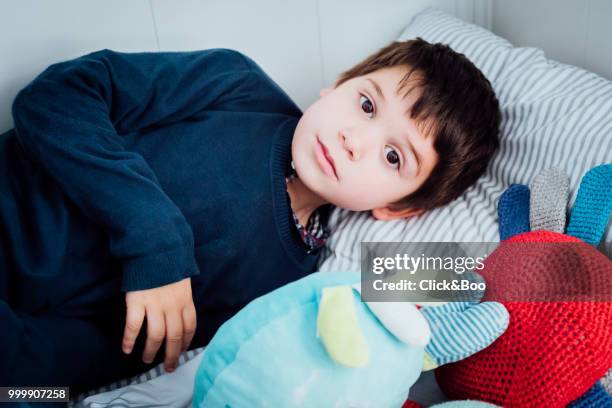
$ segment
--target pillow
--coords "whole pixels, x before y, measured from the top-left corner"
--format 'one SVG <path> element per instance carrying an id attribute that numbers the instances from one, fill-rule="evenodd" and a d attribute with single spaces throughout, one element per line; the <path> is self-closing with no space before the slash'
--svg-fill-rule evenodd
<path id="1" fill-rule="evenodd" d="M 319 263 L 319 271 L 360 270 L 360 243 L 370 241 L 392 241 L 419 242 L 424 241 L 499 242 L 498 223 L 495 204 L 502 192 L 512 183 L 528 184 L 541 170 L 554 166 L 563 169 L 570 177 L 570 208 L 574 204 L 577 188 L 583 175 L 598 164 L 612 162 L 612 82 L 582 69 L 547 59 L 543 51 L 535 48 L 518 48 L 483 28 L 465 22 L 436 9 L 426 9 L 415 16 L 397 40 L 421 37 L 427 41 L 446 43 L 456 51 L 465 54 L 490 80 L 499 100 L 502 112 L 500 149 L 492 160 L 483 176 L 460 197 L 444 207 L 429 211 L 421 216 L 405 220 L 377 221 L 367 212 L 353 212 L 338 208 L 333 209 L 329 222 L 332 233 Z M 607 242 L 604 249 L 608 256 L 612 256 L 612 231 L 609 224 L 603 241 Z"/>

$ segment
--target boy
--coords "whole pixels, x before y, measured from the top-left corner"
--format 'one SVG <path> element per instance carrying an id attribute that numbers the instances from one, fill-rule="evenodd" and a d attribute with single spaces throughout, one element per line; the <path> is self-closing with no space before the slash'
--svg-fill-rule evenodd
<path id="1" fill-rule="evenodd" d="M 341 75 L 333 89 L 322 89 L 320 98 L 304 114 L 250 58 L 226 48 L 192 52 L 124 53 L 103 50 L 51 66 L 18 94 L 13 105 L 15 128 L 0 137 L 0 215 L 2 223 L 0 323 L 2 327 L 0 385 L 69 385 L 73 394 L 147 370 L 145 363 L 165 361 L 166 370 L 173 371 L 181 351 L 206 344 L 219 326 L 252 299 L 314 271 L 319 251 L 328 235 L 327 220 L 332 204 L 356 211 L 371 210 L 374 217 L 383 220 L 413 216 L 451 201 L 478 179 L 498 145 L 499 107 L 488 80 L 464 57 L 445 46 L 418 40 L 391 44 Z M 164 355 L 157 353 L 165 340 Z"/>

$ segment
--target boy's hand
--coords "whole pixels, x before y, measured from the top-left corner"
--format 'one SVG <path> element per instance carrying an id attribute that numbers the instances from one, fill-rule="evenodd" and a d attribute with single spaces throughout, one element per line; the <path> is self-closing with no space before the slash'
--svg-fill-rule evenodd
<path id="1" fill-rule="evenodd" d="M 186 350 L 195 334 L 196 324 L 196 312 L 192 297 L 190 278 L 186 278 L 180 281 L 152 289 L 126 292 L 127 314 L 122 347 L 125 354 L 130 354 L 143 323 L 145 315 L 147 319 L 147 338 L 143 358 L 144 363 L 151 363 L 165 338 L 166 338 L 165 361 L 165 371 L 172 372 L 176 367 L 180 353 Z"/>

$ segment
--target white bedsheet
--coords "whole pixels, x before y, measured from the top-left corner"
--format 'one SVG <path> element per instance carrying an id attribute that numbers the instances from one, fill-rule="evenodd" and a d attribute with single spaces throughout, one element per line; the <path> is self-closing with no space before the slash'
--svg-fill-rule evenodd
<path id="1" fill-rule="evenodd" d="M 184 362 L 178 365 L 176 370 L 172 373 L 166 373 L 163 368 L 163 363 L 153 369 L 153 373 L 161 371 L 161 375 L 154 376 L 150 380 L 121 387 L 113 390 L 92 395 L 73 405 L 74 407 L 85 408 L 128 407 L 132 408 L 143 407 L 162 407 L 185 408 L 191 407 L 195 374 L 202 356 L 201 348 L 199 353 L 189 360 L 183 357 Z"/>
<path id="2" fill-rule="evenodd" d="M 144 382 L 128 385 L 109 391 L 92 395 L 72 406 L 82 408 L 134 408 L 157 407 L 190 408 L 192 402 L 193 388 L 195 374 L 203 353 L 199 352 L 196 356 L 180 364 L 174 373 L 164 373 L 163 368 L 163 363 L 153 369 L 162 374 Z M 438 387 L 433 372 L 429 371 L 423 374 L 411 389 L 409 398 L 425 406 L 447 401 L 446 397 Z M 201 352 L 204 348 L 196 350 Z"/>

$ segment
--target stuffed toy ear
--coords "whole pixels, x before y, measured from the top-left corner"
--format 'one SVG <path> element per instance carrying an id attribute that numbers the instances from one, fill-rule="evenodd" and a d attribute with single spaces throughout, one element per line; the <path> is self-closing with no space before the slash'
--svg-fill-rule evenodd
<path id="1" fill-rule="evenodd" d="M 588 171 L 583 177 L 579 188 L 574 206 L 571 212 L 567 233 L 592 245 L 598 246 L 604 234 L 612 209 L 612 164 L 604 164 L 595 167 Z"/>
<path id="2" fill-rule="evenodd" d="M 424 348 L 430 340 L 430 329 L 427 322 L 413 302 L 364 302 L 372 314 L 374 314 L 380 323 L 385 328 L 399 340 L 407 345 Z M 361 293 L 361 284 L 357 283 L 352 286 L 357 292 Z"/>
<path id="3" fill-rule="evenodd" d="M 441 365 L 461 360 L 487 347 L 503 334 L 509 323 L 509 313 L 501 303 L 495 302 L 451 302 L 441 306 L 425 307 L 420 310 L 429 323 L 432 333 L 431 340 L 425 349 L 426 352 L 423 371 L 433 369 Z"/>
<path id="4" fill-rule="evenodd" d="M 361 367 L 367 364 L 369 360 L 369 350 L 359 324 L 355 310 L 355 303 L 351 286 L 340 286 L 323 288 L 317 318 L 317 330 L 326 350 L 332 359 L 339 363 L 348 367 Z"/>
<path id="5" fill-rule="evenodd" d="M 500 238 L 501 242 L 517 234 L 530 231 L 529 222 L 529 189 L 526 185 L 512 184 L 500 197 L 498 205 L 499 228 Z"/>
<path id="6" fill-rule="evenodd" d="M 530 193 L 529 214 L 529 223 L 531 231 L 540 230 L 546 230 L 562 234 L 565 230 L 566 218 L 566 210 L 569 193 L 569 177 L 563 170 L 556 168 L 541 171 L 532 181 L 529 186 Z"/>

